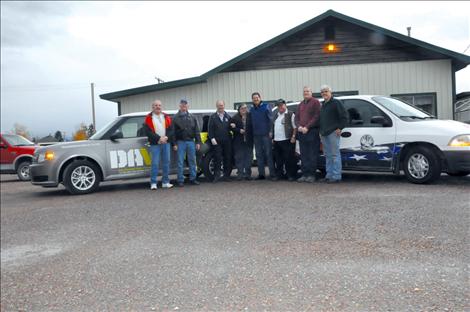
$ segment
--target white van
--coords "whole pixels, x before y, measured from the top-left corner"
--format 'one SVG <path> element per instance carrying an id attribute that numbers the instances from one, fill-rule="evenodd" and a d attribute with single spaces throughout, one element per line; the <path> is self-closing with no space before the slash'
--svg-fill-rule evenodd
<path id="1" fill-rule="evenodd" d="M 442 172 L 455 176 L 464 176 L 470 174 L 470 125 L 451 120 L 439 120 L 425 112 L 400 100 L 383 96 L 345 96 L 337 97 L 343 104 L 348 114 L 348 124 L 343 130 L 340 144 L 343 170 L 390 172 L 398 174 L 403 170 L 408 180 L 414 183 L 429 183 L 439 178 Z M 286 104 L 290 111 L 296 112 L 299 102 Z M 324 170 L 325 162 L 323 155 L 319 159 L 319 169 Z"/>

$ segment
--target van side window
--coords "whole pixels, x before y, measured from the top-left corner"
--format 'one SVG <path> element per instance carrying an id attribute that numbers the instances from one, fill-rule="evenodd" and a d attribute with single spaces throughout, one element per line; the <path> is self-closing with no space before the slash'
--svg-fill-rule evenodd
<path id="1" fill-rule="evenodd" d="M 133 138 L 138 137 L 145 136 L 144 133 L 143 129 L 142 129 L 145 117 L 143 116 L 139 116 L 141 117 L 131 117 L 127 119 L 120 125 L 116 131 L 122 132 L 123 138 Z"/>
<path id="2" fill-rule="evenodd" d="M 347 100 L 342 100 L 343 105 L 348 115 L 348 120 L 347 127 L 384 127 L 380 124 L 374 123 L 371 122 L 372 117 L 378 116 L 382 116 L 389 121 L 389 117 L 378 108 L 374 105 L 366 101 L 362 100 L 352 99 Z"/>

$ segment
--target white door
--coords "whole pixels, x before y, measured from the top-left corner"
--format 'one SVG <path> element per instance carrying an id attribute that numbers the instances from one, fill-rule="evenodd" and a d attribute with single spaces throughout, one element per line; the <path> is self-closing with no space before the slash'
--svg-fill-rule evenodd
<path id="1" fill-rule="evenodd" d="M 349 169 L 365 170 L 384 171 L 388 171 L 392 169 L 392 164 L 396 140 L 396 127 L 392 123 L 392 119 L 383 111 L 373 104 L 365 100 L 355 99 L 344 99 L 342 102 L 348 114 L 348 121 L 347 126 L 343 131 L 340 145 L 342 158 L 343 167 Z M 380 119 L 380 115 L 385 123 L 376 123 Z"/>

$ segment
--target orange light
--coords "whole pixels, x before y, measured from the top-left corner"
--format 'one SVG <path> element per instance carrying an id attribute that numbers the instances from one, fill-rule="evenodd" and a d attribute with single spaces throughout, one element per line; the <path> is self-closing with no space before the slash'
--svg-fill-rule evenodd
<path id="1" fill-rule="evenodd" d="M 45 159 L 50 161 L 54 159 L 54 152 L 50 151 L 46 151 L 45 155 Z"/>
<path id="2" fill-rule="evenodd" d="M 334 44 L 329 44 L 327 48 L 328 50 L 328 51 L 332 52 L 336 50 L 336 48 Z"/>

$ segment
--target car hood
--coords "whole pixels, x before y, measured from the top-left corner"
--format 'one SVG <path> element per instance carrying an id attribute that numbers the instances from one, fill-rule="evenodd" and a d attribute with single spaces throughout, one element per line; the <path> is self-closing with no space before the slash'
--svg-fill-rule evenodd
<path id="1" fill-rule="evenodd" d="M 83 141 L 79 141 L 63 142 L 47 146 L 40 147 L 37 151 L 39 153 L 47 150 L 52 151 L 56 151 L 65 149 L 76 148 L 80 148 L 92 146 L 97 146 L 101 145 L 100 141 L 98 140 L 81 140 Z"/>
<path id="2" fill-rule="evenodd" d="M 470 124 L 468 124 L 452 120 L 427 120 L 426 123 L 429 126 L 433 129 L 433 132 L 444 133 L 451 135 L 470 134 Z"/>

